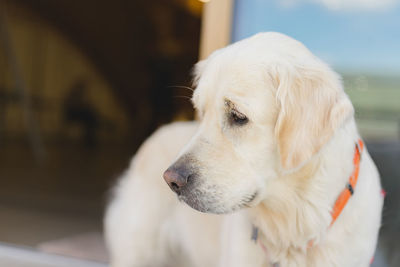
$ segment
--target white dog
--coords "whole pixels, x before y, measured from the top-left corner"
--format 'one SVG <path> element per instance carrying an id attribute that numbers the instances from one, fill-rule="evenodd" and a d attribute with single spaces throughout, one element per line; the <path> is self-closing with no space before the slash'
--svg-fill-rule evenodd
<path id="1" fill-rule="evenodd" d="M 162 128 L 145 142 L 115 189 L 115 197 L 107 209 L 105 220 L 106 239 L 111 255 L 111 265 L 116 267 L 175 266 L 218 266 L 222 267 L 293 266 L 368 266 L 374 254 L 380 225 L 383 200 L 378 171 L 359 138 L 353 115 L 353 107 L 341 84 L 340 77 L 297 41 L 279 33 L 261 33 L 215 52 L 208 59 L 197 64 L 195 72 L 196 89 L 192 100 L 200 118 L 200 123 L 176 123 Z M 177 196 L 168 188 L 167 183 Z"/>

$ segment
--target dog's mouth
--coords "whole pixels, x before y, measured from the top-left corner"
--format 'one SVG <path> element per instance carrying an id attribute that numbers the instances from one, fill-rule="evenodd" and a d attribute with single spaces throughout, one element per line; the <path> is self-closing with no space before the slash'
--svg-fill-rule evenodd
<path id="1" fill-rule="evenodd" d="M 258 191 L 254 191 L 253 193 L 247 194 L 238 201 L 233 205 L 228 205 L 222 202 L 215 197 L 215 195 L 209 194 L 204 193 L 199 190 L 195 190 L 193 193 L 179 194 L 178 197 L 179 200 L 184 202 L 192 208 L 196 210 L 204 213 L 223 214 L 231 213 L 244 208 L 248 208 L 252 207 L 252 204 L 258 195 Z"/>
<path id="2" fill-rule="evenodd" d="M 256 191 L 250 195 L 246 198 L 244 200 L 244 202 L 243 200 L 245 206 L 250 206 L 251 203 L 255 200 L 258 195 L 258 191 Z"/>

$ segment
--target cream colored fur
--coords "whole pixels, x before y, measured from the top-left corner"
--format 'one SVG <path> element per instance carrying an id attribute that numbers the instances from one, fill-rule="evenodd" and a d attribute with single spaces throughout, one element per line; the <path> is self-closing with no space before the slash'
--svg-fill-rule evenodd
<path id="1" fill-rule="evenodd" d="M 352 161 L 356 142 L 359 137 L 353 115 L 353 106 L 343 90 L 339 76 L 312 54 L 300 43 L 284 35 L 276 33 L 262 33 L 229 46 L 214 53 L 206 60 L 197 64 L 195 74 L 196 89 L 192 100 L 200 118 L 200 123 L 176 123 L 162 128 L 146 141 L 133 160 L 131 165 L 115 189 L 115 195 L 107 210 L 105 218 L 105 233 L 113 267 L 160 266 L 217 266 L 222 267 L 269 266 L 277 261 L 282 266 L 338 266 L 343 267 L 368 266 L 376 246 L 383 202 L 380 192 L 379 175 L 366 149 L 362 155 L 359 178 L 354 194 L 337 220 L 330 228 L 331 210 L 337 197 L 344 188 L 354 167 Z M 191 169 L 190 187 L 177 198 L 161 177 L 170 164 Z M 258 241 L 266 246 L 267 252 L 251 239 L 253 224 L 259 228 Z M 233 121 L 233 113 L 246 116 L 249 120 L 241 125 Z M 308 248 L 311 240 L 314 246 Z"/>

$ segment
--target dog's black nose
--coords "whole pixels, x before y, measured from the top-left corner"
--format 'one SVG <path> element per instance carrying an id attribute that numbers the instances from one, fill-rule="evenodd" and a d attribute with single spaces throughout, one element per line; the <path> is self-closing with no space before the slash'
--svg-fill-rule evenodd
<path id="1" fill-rule="evenodd" d="M 184 174 L 178 171 L 177 169 L 173 168 L 169 168 L 164 172 L 163 176 L 165 180 L 169 186 L 173 191 L 179 195 L 180 194 L 182 190 L 186 185 L 187 184 L 189 175 Z"/>

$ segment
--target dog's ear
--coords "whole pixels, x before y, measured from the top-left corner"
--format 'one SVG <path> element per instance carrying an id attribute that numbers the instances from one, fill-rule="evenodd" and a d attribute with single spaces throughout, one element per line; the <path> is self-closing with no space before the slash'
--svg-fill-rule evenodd
<path id="1" fill-rule="evenodd" d="M 350 117 L 354 111 L 352 104 L 343 90 L 339 76 L 331 70 L 328 66 L 321 62 L 317 62 L 316 66 L 312 67 L 299 66 L 295 67 L 291 66 L 277 67 L 274 72 L 274 81 L 277 87 L 276 95 L 280 110 L 278 114 L 275 130 L 275 134 L 278 141 L 279 150 L 282 167 L 287 170 L 298 168 L 312 158 L 333 135 L 336 129 L 342 125 L 346 119 Z"/>

